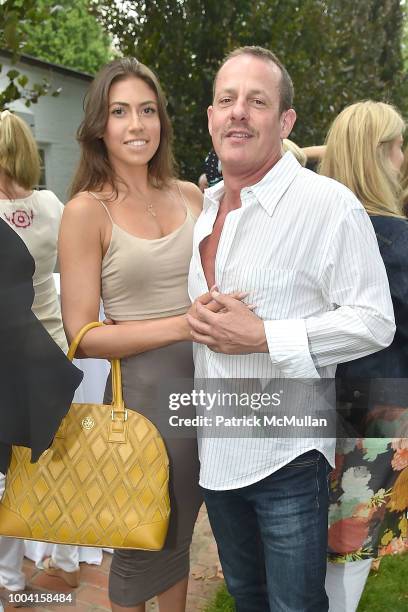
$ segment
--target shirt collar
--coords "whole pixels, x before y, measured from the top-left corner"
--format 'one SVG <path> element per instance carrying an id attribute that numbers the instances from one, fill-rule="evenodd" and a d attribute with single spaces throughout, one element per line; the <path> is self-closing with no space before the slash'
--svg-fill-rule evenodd
<path id="1" fill-rule="evenodd" d="M 215 206 L 218 208 L 221 199 L 225 191 L 224 186 L 224 181 L 222 180 L 217 183 L 211 187 L 205 189 L 204 194 L 203 211 L 208 210 L 211 206 Z"/>
<path id="2" fill-rule="evenodd" d="M 241 189 L 241 195 L 243 191 L 247 193 L 253 192 L 258 201 L 268 214 L 271 217 L 278 203 L 295 178 L 302 168 L 302 167 L 291 152 L 286 152 L 282 157 L 257 184 Z M 224 193 L 224 180 L 205 190 L 205 194 L 203 206 L 204 211 L 208 210 L 211 206 L 218 206 L 221 199 Z"/>
<path id="3" fill-rule="evenodd" d="M 291 152 L 286 152 L 284 155 L 258 183 L 248 188 L 249 190 L 253 192 L 261 205 L 271 217 L 277 205 L 295 178 L 302 169 L 302 167 Z"/>

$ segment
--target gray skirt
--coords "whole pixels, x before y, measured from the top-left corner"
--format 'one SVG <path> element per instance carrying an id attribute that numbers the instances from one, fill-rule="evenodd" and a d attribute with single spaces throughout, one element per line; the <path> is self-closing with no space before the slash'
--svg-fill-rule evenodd
<path id="1" fill-rule="evenodd" d="M 135 606 L 168 589 L 189 575 L 189 550 L 195 523 L 202 499 L 198 484 L 199 468 L 196 439 L 166 439 L 165 432 L 161 431 L 168 453 L 170 465 L 170 496 L 171 512 L 169 529 L 164 549 L 158 552 L 135 550 L 114 550 L 109 579 L 109 594 L 111 601 L 118 605 L 126 607 Z M 193 378 L 192 344 L 188 342 L 182 342 L 127 358 L 121 360 L 123 393 L 125 405 L 128 409 L 134 409 L 145 416 L 161 430 L 161 422 L 156 394 L 159 383 L 172 378 Z M 111 382 L 109 376 L 105 394 L 105 403 L 111 403 Z"/>

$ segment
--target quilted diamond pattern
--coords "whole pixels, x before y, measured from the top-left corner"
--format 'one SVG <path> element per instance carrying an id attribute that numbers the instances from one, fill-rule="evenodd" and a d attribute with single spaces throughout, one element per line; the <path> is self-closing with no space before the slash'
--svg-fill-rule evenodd
<path id="1" fill-rule="evenodd" d="M 125 424 L 127 434 L 121 442 L 110 442 L 108 438 L 111 425 L 111 405 L 73 404 L 49 450 L 44 453 L 37 464 L 30 464 L 30 450 L 14 446 L 6 483 L 6 490 L 0 505 L 0 534 L 10 536 L 22 536 L 45 541 L 122 548 L 144 548 L 159 550 L 163 546 L 167 531 L 170 509 L 168 489 L 169 465 L 164 443 L 154 425 L 141 415 L 129 409 Z"/>

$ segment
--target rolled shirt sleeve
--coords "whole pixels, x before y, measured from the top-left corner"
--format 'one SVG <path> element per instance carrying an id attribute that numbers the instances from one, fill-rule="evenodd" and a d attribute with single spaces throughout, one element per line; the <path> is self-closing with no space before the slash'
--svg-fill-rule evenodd
<path id="1" fill-rule="evenodd" d="M 395 332 L 394 315 L 387 276 L 370 219 L 363 209 L 355 208 L 348 211 L 340 221 L 322 265 L 321 282 L 322 291 L 326 298 L 328 310 L 303 319 L 264 321 L 265 331 L 271 360 L 282 372 L 285 377 L 314 378 L 319 375 L 316 369 L 356 359 L 385 348 L 391 343 Z"/>

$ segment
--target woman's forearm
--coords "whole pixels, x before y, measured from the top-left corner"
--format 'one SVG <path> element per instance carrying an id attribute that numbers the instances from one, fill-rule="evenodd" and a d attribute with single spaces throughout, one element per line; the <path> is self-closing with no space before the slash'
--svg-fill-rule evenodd
<path id="1" fill-rule="evenodd" d="M 138 321 L 124 324 L 106 325 L 90 330 L 84 337 L 77 352 L 78 357 L 104 358 L 109 359 L 126 357 L 169 345 L 173 343 L 191 339 L 190 330 L 185 315 L 181 315 L 167 318 Z"/>
<path id="2" fill-rule="evenodd" d="M 308 161 L 321 161 L 325 153 L 326 147 L 325 145 L 314 145 L 316 146 L 303 147 L 302 150 L 305 154 L 307 158 Z"/>

